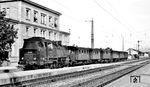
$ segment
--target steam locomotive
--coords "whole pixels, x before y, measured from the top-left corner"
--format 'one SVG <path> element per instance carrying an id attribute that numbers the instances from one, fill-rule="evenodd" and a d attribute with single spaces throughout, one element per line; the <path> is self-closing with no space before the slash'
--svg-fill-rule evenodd
<path id="1" fill-rule="evenodd" d="M 116 51 L 109 48 L 103 49 L 93 48 L 95 49 L 82 47 L 72 46 L 66 46 L 62 45 L 60 41 L 53 41 L 40 37 L 31 37 L 33 38 L 25 39 L 24 40 L 24 44 L 22 48 L 20 50 L 19 64 L 24 66 L 25 69 L 30 69 L 47 68 L 58 68 L 66 66 L 71 66 L 87 64 L 95 63 L 112 62 L 122 61 L 127 59 L 128 55 L 128 53 L 123 51 Z"/>

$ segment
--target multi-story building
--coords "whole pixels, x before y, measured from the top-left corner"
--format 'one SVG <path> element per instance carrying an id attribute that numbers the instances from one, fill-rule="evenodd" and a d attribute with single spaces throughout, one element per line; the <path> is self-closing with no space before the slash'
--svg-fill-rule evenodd
<path id="1" fill-rule="evenodd" d="M 23 45 L 24 41 L 22 40 L 32 37 L 44 37 L 47 39 L 53 40 L 56 41 L 62 41 L 62 44 L 65 45 L 69 45 L 69 37 L 70 33 L 66 32 L 60 31 L 59 22 L 59 16 L 62 14 L 58 12 L 36 3 L 29 0 L 1 0 L 0 3 L 0 7 L 1 11 L 6 11 L 6 18 L 10 19 L 14 24 L 15 28 L 18 29 L 18 38 L 12 46 L 12 50 L 10 52 L 10 60 L 13 60 L 18 61 L 19 57 L 19 50 Z"/>

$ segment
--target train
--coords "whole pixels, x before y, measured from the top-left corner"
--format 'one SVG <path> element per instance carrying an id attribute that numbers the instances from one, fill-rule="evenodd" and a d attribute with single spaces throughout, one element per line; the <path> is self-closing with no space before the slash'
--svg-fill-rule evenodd
<path id="1" fill-rule="evenodd" d="M 62 45 L 61 41 L 53 41 L 46 39 L 42 37 L 31 37 L 33 38 L 24 39 L 24 43 L 22 48 L 20 49 L 19 64 L 20 65 L 24 67 L 24 69 L 29 69 L 54 68 L 59 68 L 67 66 L 72 66 L 89 64 L 96 63 L 105 63 L 122 61 L 127 60 L 128 56 L 128 52 L 123 51 L 119 51 L 113 50 L 110 48 L 103 49 L 101 48 L 90 48 L 74 46 L 70 46 Z"/>

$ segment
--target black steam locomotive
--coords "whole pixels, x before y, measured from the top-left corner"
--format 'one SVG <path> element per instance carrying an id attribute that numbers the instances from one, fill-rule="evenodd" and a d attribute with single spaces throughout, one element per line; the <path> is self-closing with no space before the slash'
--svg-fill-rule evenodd
<path id="1" fill-rule="evenodd" d="M 28 69 L 47 68 L 56 68 L 60 67 L 69 66 L 79 65 L 95 63 L 110 62 L 115 62 L 119 61 L 126 60 L 128 56 L 128 53 L 123 51 L 115 51 L 109 48 L 105 49 L 101 49 L 95 48 L 94 49 L 81 47 L 71 46 L 63 46 L 60 41 L 53 41 L 40 37 L 31 37 L 33 38 L 26 39 L 25 38 L 23 47 L 20 50 L 20 55 L 19 64 L 24 66 L 26 70 L 27 69 Z"/>

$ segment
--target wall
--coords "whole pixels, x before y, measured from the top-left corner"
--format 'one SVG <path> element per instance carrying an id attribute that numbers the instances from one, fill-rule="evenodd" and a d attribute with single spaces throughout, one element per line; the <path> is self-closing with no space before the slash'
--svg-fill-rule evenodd
<path id="1" fill-rule="evenodd" d="M 23 39 L 25 39 L 36 36 L 37 37 L 46 37 L 44 38 L 57 41 L 61 40 L 64 45 L 69 45 L 69 34 L 64 33 L 59 30 L 59 15 L 57 15 L 55 14 L 42 9 L 26 3 L 25 2 L 17 1 L 15 2 L 10 2 L 0 3 L 0 6 L 1 10 L 6 10 L 7 14 L 6 17 L 14 20 L 16 24 L 15 25 L 15 29 L 18 29 L 18 39 L 16 39 L 14 44 L 12 45 L 12 49 L 10 53 L 10 61 L 13 62 L 18 62 L 19 60 L 19 49 L 22 48 L 24 42 Z M 58 25 L 57 29 L 56 27 L 49 26 L 50 22 L 48 22 L 49 18 L 49 16 L 51 16 L 58 19 Z M 42 24 L 41 23 L 41 13 L 47 14 L 46 15 L 46 25 Z M 26 8 L 29 8 L 31 11 L 30 20 L 26 20 Z M 34 17 L 34 11 L 35 9 L 38 13 L 38 17 L 37 15 L 38 20 L 37 23 L 33 21 Z M 26 27 L 29 27 L 28 32 L 27 31 Z M 34 32 L 34 30 L 36 27 L 36 32 Z M 51 21 L 54 22 L 54 20 Z M 41 31 L 42 29 L 42 33 Z M 4 8 L 6 9 L 3 9 Z"/>

